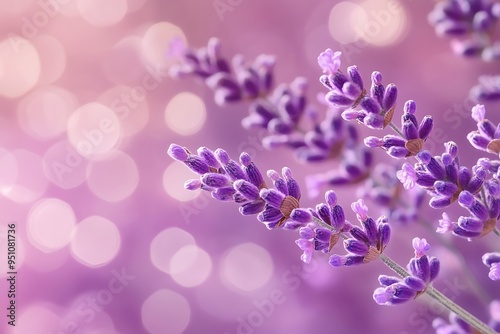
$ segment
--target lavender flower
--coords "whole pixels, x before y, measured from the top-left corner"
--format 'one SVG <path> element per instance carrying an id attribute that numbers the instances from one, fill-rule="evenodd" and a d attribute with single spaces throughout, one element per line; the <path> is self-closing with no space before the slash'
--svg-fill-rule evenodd
<path id="1" fill-rule="evenodd" d="M 215 92 L 215 101 L 220 105 L 265 95 L 269 93 L 273 84 L 273 69 L 275 61 L 274 57 L 266 55 L 262 55 L 255 59 L 255 61 L 248 66 L 240 55 L 233 58 L 231 67 L 230 61 L 221 56 L 220 48 L 221 50 L 220 40 L 213 38 L 209 40 L 207 47 L 201 48 L 197 50 L 191 50 L 186 47 L 178 65 L 174 66 L 169 70 L 172 76 L 177 77 L 191 75 L 201 78 Z"/>
<path id="2" fill-rule="evenodd" d="M 498 19 L 498 5 L 488 0 L 480 0 L 476 1 L 468 0 L 461 1 L 457 0 L 447 0 L 437 4 L 429 16 L 429 21 L 435 28 L 436 34 L 440 36 L 450 36 L 455 38 L 452 41 L 452 48 L 455 53 L 460 55 L 469 57 L 480 56 L 485 60 L 491 60 L 492 47 L 494 48 L 488 35 L 491 33 Z"/>
<path id="3" fill-rule="evenodd" d="M 403 137 L 389 134 L 381 138 L 371 136 L 364 139 L 365 145 L 370 148 L 379 147 L 385 150 L 390 157 L 397 158 L 401 158 L 415 155 L 421 151 L 426 140 L 429 136 L 433 128 L 433 121 L 432 117 L 428 115 L 423 118 L 420 124 L 417 123 L 417 120 L 414 114 L 416 110 L 416 103 L 410 100 L 405 103 L 403 116 L 401 122 L 401 133 Z"/>
<path id="4" fill-rule="evenodd" d="M 357 265 L 370 262 L 378 258 L 388 244 L 389 243 L 391 230 L 386 217 L 382 216 L 378 218 L 376 222 L 370 217 L 367 214 L 368 209 L 361 199 L 356 202 L 352 203 L 351 207 L 361 225 L 361 228 L 356 226 L 351 227 L 345 232 L 344 248 L 348 253 L 344 255 L 333 254 L 330 258 L 329 262 L 333 267 L 344 266 L 348 266 Z"/>
<path id="5" fill-rule="evenodd" d="M 282 171 L 283 178 L 274 170 L 270 170 L 267 174 L 273 181 L 275 189 L 270 189 L 264 188 L 260 190 L 260 196 L 266 203 L 265 209 L 257 216 L 258 220 L 265 224 L 268 229 L 273 229 L 281 226 L 291 218 L 292 223 L 285 226 L 286 227 L 294 229 L 311 221 L 312 217 L 308 211 L 303 209 L 299 209 L 299 203 L 301 196 L 300 189 L 289 168 L 284 167 Z"/>
<path id="6" fill-rule="evenodd" d="M 260 189 L 267 187 L 259 170 L 251 160 L 250 156 L 244 152 L 240 155 L 240 164 L 230 158 L 226 151 L 218 149 L 214 152 L 204 147 L 200 147 L 197 152 L 197 155 L 193 154 L 186 149 L 176 144 L 171 144 L 168 150 L 168 154 L 173 158 L 182 162 L 189 168 L 201 176 L 199 180 L 188 180 L 185 184 L 185 188 L 189 190 L 201 189 L 210 192 L 213 198 L 222 201 L 233 201 L 241 205 L 239 210 L 242 215 L 252 215 L 257 214 L 263 211 L 266 203 L 259 195 Z"/>
<path id="7" fill-rule="evenodd" d="M 427 287 L 438 275 L 440 266 L 438 258 L 432 257 L 428 257 L 425 253 L 431 248 L 425 239 L 414 238 L 412 242 L 415 253 L 415 257 L 411 259 L 407 267 L 410 275 L 402 279 L 397 277 L 382 275 L 379 276 L 379 281 L 382 286 L 375 290 L 373 297 L 377 304 L 382 305 L 394 305 L 406 302 L 415 298 L 424 292 Z"/>
<path id="8" fill-rule="evenodd" d="M 489 275 L 488 275 L 491 280 L 500 280 L 500 253 L 496 252 L 498 253 L 485 253 L 482 258 L 482 262 L 487 266 L 490 268 Z M 500 318 L 499 321 L 500 323 Z"/>

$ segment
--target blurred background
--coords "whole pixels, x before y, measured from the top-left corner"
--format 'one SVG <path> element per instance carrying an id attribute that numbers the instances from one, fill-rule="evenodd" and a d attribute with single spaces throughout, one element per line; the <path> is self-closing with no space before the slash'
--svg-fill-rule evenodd
<path id="1" fill-rule="evenodd" d="M 326 48 L 343 51 L 343 68 L 356 63 L 367 83 L 373 70 L 381 70 L 385 82 L 398 84 L 400 108 L 406 99 L 415 99 L 419 115 L 433 114 L 436 124 L 428 148 L 440 155 L 443 141 L 454 140 L 460 144 L 463 164 L 471 166 L 480 155 L 469 146 L 464 136 L 476 126 L 469 116 L 473 103 L 467 95 L 480 74 L 498 73 L 498 65 L 453 56 L 448 40 L 437 37 L 426 18 L 435 3 L 404 0 L 315 1 L 311 2 L 228 0 L 199 1 L 189 0 L 0 0 L 0 195 L 0 263 L 2 267 L 0 289 L 1 333 L 29 334 L 202 333 L 231 334 L 272 333 L 305 334 L 318 332 L 341 333 L 433 333 L 431 322 L 437 316 L 447 317 L 447 312 L 424 298 L 398 307 L 378 307 L 371 298 L 379 274 L 391 274 L 380 262 L 353 268 L 331 268 L 326 257 L 317 257 L 310 266 L 301 263 L 296 233 L 282 230 L 269 231 L 253 217 L 241 217 L 235 204 L 217 202 L 203 193 L 183 190 L 183 181 L 196 176 L 165 153 L 169 144 L 174 142 L 195 151 L 198 147 L 225 148 L 234 159 L 243 149 L 251 154 L 262 171 L 290 166 L 302 186 L 305 175 L 334 169 L 336 162 L 307 165 L 299 164 L 288 150 L 267 151 L 259 144 L 262 133 L 243 130 L 240 123 L 248 111 L 246 103 L 225 107 L 215 105 L 212 92 L 196 79 L 173 80 L 166 69 L 176 61 L 168 53 L 169 42 L 177 35 L 194 47 L 205 46 L 210 36 L 220 37 L 226 57 L 241 54 L 250 60 L 263 53 L 277 56 L 276 83 L 289 82 L 299 75 L 310 81 L 309 97 L 314 104 L 316 93 L 324 91 L 317 79 L 321 73 L 315 58 Z M 464 279 L 464 270 L 471 270 L 492 298 L 500 298 L 499 288 L 486 278 L 488 270 L 480 261 L 481 254 L 492 249 L 494 235 L 473 243 L 444 236 L 467 253 L 468 268 L 462 267 L 451 252 L 439 244 L 431 230 L 416 225 L 394 226 L 393 240 L 385 252 L 405 265 L 412 255 L 411 240 L 416 236 L 428 238 L 433 247 L 431 254 L 442 259 L 442 273 L 435 286 L 486 322 L 488 314 Z M 16 223 L 16 327 L 7 325 L 7 224 Z M 346 208 L 355 200 L 355 188 L 337 189 Z M 498 123 L 498 105 L 487 105 L 488 118 Z M 425 210 L 421 214 L 436 224 L 442 213 Z M 303 197 L 303 206 L 313 206 L 324 199 Z M 377 162 L 389 159 L 386 155 L 378 155 Z M 376 206 L 369 210 L 376 217 Z M 449 214 L 457 219 L 459 211 Z"/>

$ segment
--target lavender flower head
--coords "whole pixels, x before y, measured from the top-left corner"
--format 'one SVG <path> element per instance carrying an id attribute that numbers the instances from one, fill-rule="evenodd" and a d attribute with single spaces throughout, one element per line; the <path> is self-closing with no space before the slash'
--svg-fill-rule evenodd
<path id="1" fill-rule="evenodd" d="M 471 89 L 470 94 L 472 99 L 480 102 L 493 101 L 498 101 L 500 98 L 500 75 L 483 75 L 478 78 L 478 84 Z"/>
<path id="2" fill-rule="evenodd" d="M 415 253 L 415 257 L 410 260 L 407 267 L 410 275 L 402 279 L 398 277 L 379 275 L 379 281 L 382 287 L 377 288 L 374 292 L 373 297 L 377 304 L 382 305 L 394 305 L 407 302 L 417 297 L 424 292 L 427 287 L 438 275 L 440 266 L 438 258 L 432 257 L 428 257 L 425 253 L 431 248 L 425 239 L 414 238 L 412 242 Z"/>

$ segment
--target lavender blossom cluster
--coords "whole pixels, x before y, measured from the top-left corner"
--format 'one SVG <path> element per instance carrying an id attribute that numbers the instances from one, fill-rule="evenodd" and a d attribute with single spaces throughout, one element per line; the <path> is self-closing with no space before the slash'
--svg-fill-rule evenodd
<path id="1" fill-rule="evenodd" d="M 230 158 L 227 152 L 220 148 L 214 151 L 202 146 L 194 153 L 177 144 L 170 144 L 168 154 L 198 174 L 199 178 L 186 181 L 185 189 L 208 191 L 215 200 L 238 203 L 241 215 L 253 215 L 270 230 L 281 228 L 298 232 L 296 243 L 302 252 L 301 259 L 308 264 L 316 253 L 328 254 L 328 262 L 332 267 L 362 265 L 379 259 L 400 276 L 379 276 L 380 287 L 375 290 L 373 298 L 379 305 L 392 305 L 408 302 L 427 292 L 440 300 L 445 297 L 436 293 L 432 283 L 439 274 L 440 260 L 426 254 L 431 248 L 425 239 L 413 238 L 414 256 L 405 268 L 392 261 L 384 252 L 390 241 L 392 224 L 418 224 L 423 220 L 419 213 L 427 195 L 429 207 L 442 211 L 442 219 L 434 223 L 438 235 L 448 233 L 471 241 L 493 234 L 500 236 L 498 221 L 500 217 L 500 159 L 482 157 L 470 168 L 461 164 L 457 144 L 451 141 L 444 143 L 444 153 L 433 156 L 425 147 L 435 124 L 431 115 L 418 116 L 415 100 L 408 100 L 403 104 L 399 125 L 393 121 L 398 112 L 398 88 L 393 82 L 384 86 L 381 72 L 372 71 L 370 88 L 366 88 L 357 66 L 348 66 L 344 75 L 341 69 L 341 53 L 327 49 L 318 56 L 318 63 L 323 72 L 319 80 L 327 89 L 323 103 L 329 107 L 322 121 L 306 100 L 306 80 L 300 77 L 290 84 L 275 86 L 272 71 L 275 61 L 272 56 L 261 56 L 248 66 L 239 55 L 233 58 L 232 65 L 220 55 L 220 43 L 212 39 L 207 46 L 196 51 L 185 49 L 181 62 L 173 71 L 177 75 L 192 75 L 202 79 L 214 92 L 216 102 L 221 105 L 245 100 L 250 101 L 250 114 L 242 119 L 245 129 L 264 128 L 268 134 L 262 143 L 269 149 L 289 146 L 300 161 L 308 163 L 337 159 L 340 169 L 307 176 L 306 183 L 308 194 L 314 198 L 326 187 L 325 201 L 311 208 L 301 206 L 302 192 L 289 167 L 284 167 L 281 174 L 274 170 L 267 171 L 267 182 L 249 154 L 242 152 L 238 161 Z M 466 1 L 454 1 L 437 6 L 432 17 L 438 31 L 464 35 L 488 30 L 498 18 L 499 6 L 480 1 L 473 5 Z M 470 113 L 478 128 L 466 137 L 474 148 L 498 157 L 500 153 L 500 124 L 495 125 L 487 119 L 484 105 L 476 105 Z M 479 329 L 488 334 L 499 325 L 492 321 L 489 327 L 449 301 L 440 301 L 450 309 L 450 323 L 438 318 L 433 325 L 438 333 L 469 333 Z M 353 224 L 346 219 L 346 212 L 332 187 L 361 184 L 357 193 L 360 198 L 350 205 L 359 225 Z M 484 254 L 482 261 L 489 269 L 488 278 L 500 281 L 500 253 L 494 251 Z M 375 131 L 393 131 L 379 136 L 368 136 L 362 140 L 352 121 Z M 372 149 L 382 149 L 390 158 L 390 164 L 374 166 Z M 384 214 L 375 219 L 369 216 L 365 200 L 377 204 Z M 310 131 L 301 130 L 303 116 L 308 116 L 314 125 Z M 457 205 L 469 212 L 452 219 Z M 341 238 L 345 252 L 340 254 L 334 249 Z M 493 47 L 482 45 L 481 52 L 491 52 L 485 49 Z M 471 41 L 461 41 L 465 48 Z"/>

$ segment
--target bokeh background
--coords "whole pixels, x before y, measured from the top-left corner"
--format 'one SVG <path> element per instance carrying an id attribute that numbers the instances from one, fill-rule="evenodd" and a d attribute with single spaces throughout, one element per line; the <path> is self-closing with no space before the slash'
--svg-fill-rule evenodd
<path id="1" fill-rule="evenodd" d="M 172 0 L 1 0 L 0 22 L 0 261 L 3 269 L 0 275 L 0 333 L 18 334 L 211 333 L 223 334 L 244 333 L 433 333 L 431 319 L 448 314 L 423 298 L 399 307 L 378 307 L 371 298 L 379 273 L 390 274 L 380 262 L 348 269 L 328 267 L 326 258 L 317 257 L 311 265 L 302 265 L 294 231 L 269 231 L 253 217 L 240 217 L 235 204 L 216 202 L 203 193 L 183 190 L 183 181 L 195 176 L 180 163 L 172 161 L 165 152 L 172 141 L 194 150 L 200 146 L 225 148 L 235 159 L 242 149 L 250 153 L 262 170 L 290 167 L 302 185 L 305 175 L 333 169 L 337 162 L 300 165 L 286 149 L 268 153 L 259 143 L 263 133 L 244 131 L 239 123 L 248 111 L 245 103 L 224 107 L 215 105 L 211 91 L 197 80 L 173 80 L 166 69 L 175 62 L 168 54 L 168 44 L 177 35 L 194 47 L 203 47 L 211 36 L 220 37 L 227 57 L 240 53 L 250 60 L 263 52 L 277 56 L 276 82 L 289 82 L 299 75 L 310 80 L 310 98 L 315 103 L 315 94 L 324 90 L 318 82 L 317 54 L 327 48 L 344 51 L 344 66 L 357 64 L 368 82 L 372 70 L 382 71 L 385 83 L 394 82 L 399 86 L 400 105 L 409 98 L 417 101 L 419 115 L 433 114 L 437 130 L 427 146 L 438 154 L 444 141 L 454 140 L 461 144 L 462 161 L 470 167 L 479 156 L 465 140 L 465 134 L 476 126 L 468 117 L 472 104 L 467 95 L 480 74 L 498 72 L 498 65 L 453 56 L 447 40 L 438 38 L 426 18 L 435 3 L 406 0 L 326 1 Z M 424 228 L 416 225 L 394 227 L 393 241 L 385 251 L 404 265 L 412 255 L 410 240 L 416 235 L 432 241 L 432 255 L 441 256 L 443 267 L 437 287 L 485 321 L 488 317 L 485 305 L 481 305 L 464 279 L 464 270 L 472 271 L 492 298 L 500 298 L 499 288 L 487 279 L 487 268 L 480 263 L 480 255 L 494 247 L 493 235 L 471 244 L 464 240 L 447 239 L 465 251 L 469 260 L 467 269 Z M 7 326 L 6 237 L 7 224 L 15 222 L 17 231 L 16 327 Z M 355 198 L 355 188 L 338 189 L 342 203 L 348 207 Z M 423 209 L 422 216 L 436 224 L 441 213 Z M 498 122 L 498 105 L 487 105 L 489 119 Z M 304 198 L 302 205 L 313 206 L 322 199 Z M 376 161 L 389 159 L 381 154 Z"/>

